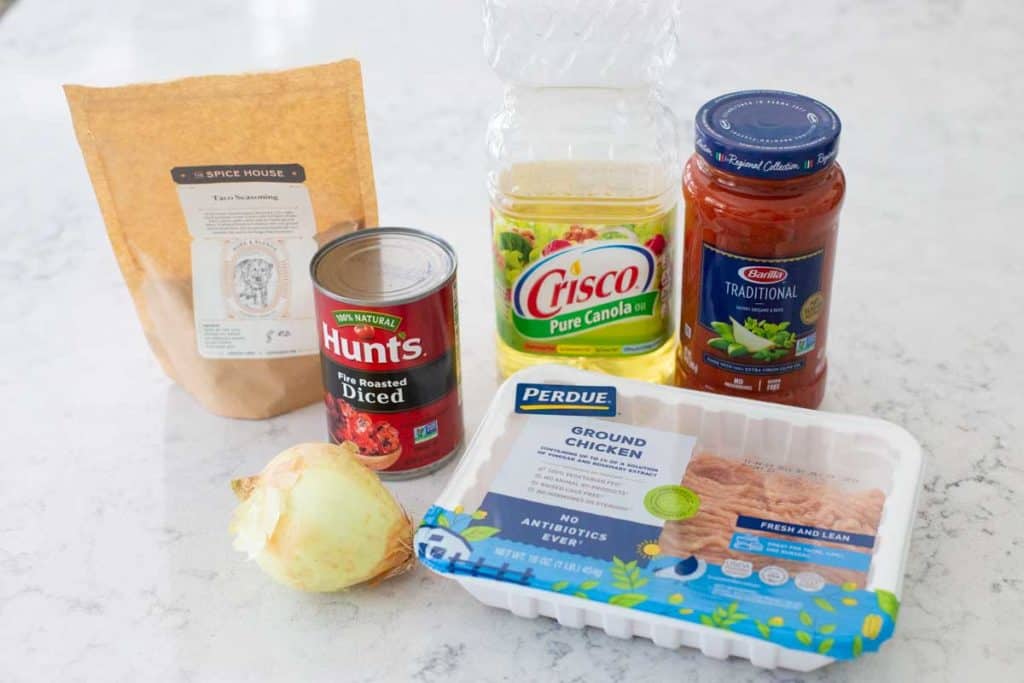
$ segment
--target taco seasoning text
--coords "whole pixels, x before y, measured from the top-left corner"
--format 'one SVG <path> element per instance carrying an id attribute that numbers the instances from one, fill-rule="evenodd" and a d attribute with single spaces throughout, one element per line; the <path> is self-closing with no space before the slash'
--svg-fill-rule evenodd
<path id="1" fill-rule="evenodd" d="M 425 232 L 407 228 L 380 228 L 353 233 L 328 243 L 318 251 L 311 264 L 330 439 L 335 442 L 352 441 L 359 447 L 361 461 L 385 478 L 410 478 L 438 469 L 459 450 L 463 437 L 459 368 L 455 253 L 446 242 Z"/>
<path id="2" fill-rule="evenodd" d="M 834 110 L 811 98 L 781 91 L 747 91 L 721 96 L 701 107 L 696 118 L 696 149 L 685 168 L 683 182 L 685 209 L 683 308 L 676 379 L 680 386 L 806 407 L 817 407 L 823 398 L 826 379 L 826 337 L 839 213 L 845 191 L 844 173 L 835 161 L 841 124 Z"/>

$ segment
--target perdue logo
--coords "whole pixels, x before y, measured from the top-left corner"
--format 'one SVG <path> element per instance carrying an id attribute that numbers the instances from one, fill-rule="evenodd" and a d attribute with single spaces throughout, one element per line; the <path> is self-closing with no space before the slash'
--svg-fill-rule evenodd
<path id="1" fill-rule="evenodd" d="M 521 277 L 514 288 L 514 306 L 519 316 L 536 319 L 546 319 L 564 313 L 582 310 L 603 302 L 622 298 L 628 295 L 647 291 L 651 284 L 654 270 L 654 260 L 650 251 L 638 245 L 602 245 L 562 250 L 540 261 Z"/>
<path id="2" fill-rule="evenodd" d="M 590 416 L 603 416 L 614 417 L 616 413 L 616 388 L 612 386 L 518 383 L 516 387 L 515 409 L 517 413 L 530 414 Z"/>
<path id="3" fill-rule="evenodd" d="M 784 281 L 787 277 L 788 273 L 785 269 L 777 267 L 759 266 L 747 266 L 739 269 L 738 274 L 744 280 L 751 283 L 766 285 L 776 284 Z"/>

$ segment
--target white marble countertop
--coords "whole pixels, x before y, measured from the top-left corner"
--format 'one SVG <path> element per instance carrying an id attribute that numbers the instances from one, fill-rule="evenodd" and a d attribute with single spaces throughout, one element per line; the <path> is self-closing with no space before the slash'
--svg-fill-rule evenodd
<path id="1" fill-rule="evenodd" d="M 1023 8 L 1016 2 L 762 3 L 742 14 L 688 1 L 684 48 L 668 89 L 687 141 L 695 107 L 713 95 L 745 87 L 781 87 L 810 93 L 833 105 L 845 120 L 841 158 L 849 177 L 835 285 L 826 409 L 881 417 L 903 425 L 921 440 L 928 459 L 897 633 L 879 654 L 805 675 L 761 672 L 743 661 L 713 661 L 692 650 L 672 651 L 494 611 L 422 568 L 377 587 L 324 596 L 301 595 L 275 585 L 231 548 L 226 526 L 234 502 L 227 481 L 255 471 L 279 449 L 324 433 L 319 405 L 261 423 L 211 417 L 164 377 L 149 352 L 107 242 L 59 85 L 64 82 L 102 84 L 301 65 L 352 56 L 362 59 L 382 222 L 430 228 L 454 242 L 460 254 L 466 418 L 475 427 L 495 382 L 482 139 L 486 119 L 499 103 L 500 87 L 483 62 L 477 3 L 203 2 L 146 3 L 19 0 L 0 22 L 0 339 L 3 442 L 0 458 L 0 681 L 271 680 L 480 680 L 919 681 L 1008 680 L 1024 672 L 1024 546 L 1021 383 L 1024 378 L 1024 284 L 1020 155 L 1024 135 Z M 422 514 L 451 472 L 392 486 L 413 514 Z"/>

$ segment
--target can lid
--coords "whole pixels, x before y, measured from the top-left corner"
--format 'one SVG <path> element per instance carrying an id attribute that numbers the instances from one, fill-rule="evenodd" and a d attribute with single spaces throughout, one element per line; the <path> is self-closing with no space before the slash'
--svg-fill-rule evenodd
<path id="1" fill-rule="evenodd" d="M 768 90 L 752 90 L 730 93 L 711 100 L 699 109 L 695 122 L 695 150 L 711 165 L 728 173 L 762 179 L 784 179 L 810 175 L 829 165 L 837 154 L 841 123 L 836 113 L 828 106 L 814 99 L 791 92 Z"/>
<path id="2" fill-rule="evenodd" d="M 387 227 L 362 230 L 342 237 L 327 244 L 314 256 L 311 266 L 312 277 L 317 286 L 329 296 L 347 303 L 371 305 L 397 304 L 415 300 L 434 291 L 448 281 L 455 271 L 456 260 L 451 246 L 441 239 L 419 230 L 408 228 Z"/>

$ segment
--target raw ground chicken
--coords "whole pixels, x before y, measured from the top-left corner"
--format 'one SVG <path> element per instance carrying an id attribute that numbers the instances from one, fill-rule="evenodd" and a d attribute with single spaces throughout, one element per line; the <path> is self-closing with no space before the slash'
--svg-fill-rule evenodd
<path id="1" fill-rule="evenodd" d="M 832 584 L 852 582 L 863 588 L 866 578 L 865 572 L 793 561 L 730 550 L 729 545 L 739 514 L 820 528 L 873 535 L 877 532 L 885 497 L 879 489 L 845 492 L 832 485 L 794 475 L 761 471 L 743 463 L 708 454 L 698 454 L 689 463 L 682 484 L 697 493 L 701 500 L 699 512 L 692 519 L 666 522 L 659 541 L 662 551 L 670 556 L 685 557 L 692 555 L 719 564 L 729 557 L 753 562 L 755 572 L 767 564 L 783 567 L 792 575 L 804 571 L 814 571 Z M 820 541 L 811 541 L 814 545 L 870 552 L 866 549 Z M 767 537 L 797 540 L 792 537 L 762 532 L 751 532 Z"/>

